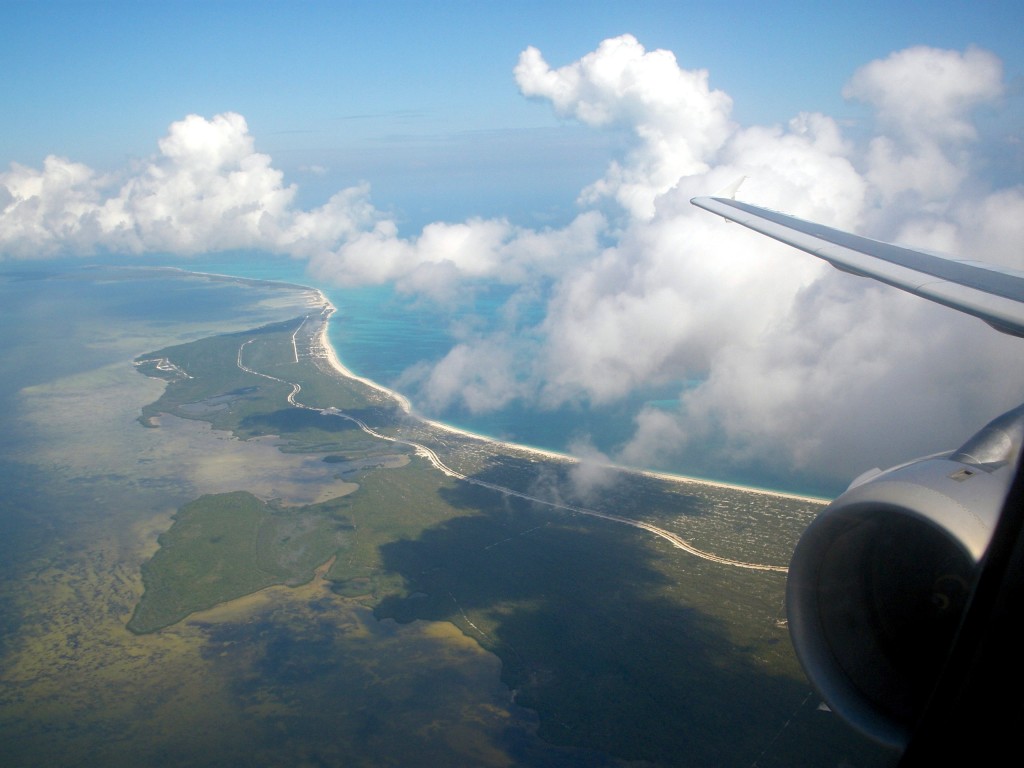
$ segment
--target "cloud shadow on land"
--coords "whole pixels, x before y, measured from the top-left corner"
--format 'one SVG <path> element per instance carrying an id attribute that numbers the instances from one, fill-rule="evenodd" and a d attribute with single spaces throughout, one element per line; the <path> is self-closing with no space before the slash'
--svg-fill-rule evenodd
<path id="1" fill-rule="evenodd" d="M 643 475 L 636 472 L 593 463 L 543 462 L 511 455 L 502 455 L 489 458 L 482 470 L 473 475 L 474 480 L 512 489 L 552 502 L 563 503 L 636 519 L 655 520 L 675 519 L 681 516 L 704 517 L 714 513 L 715 505 L 707 495 L 688 491 L 686 485 Z M 445 502 L 460 508 L 477 508 L 494 504 L 489 499 L 492 491 L 466 483 L 459 491 L 445 494 Z"/>
<path id="2" fill-rule="evenodd" d="M 288 437 L 294 437 L 299 434 L 317 431 L 335 434 L 360 432 L 361 428 L 355 422 L 345 418 L 326 416 L 319 411 L 302 408 L 286 407 L 267 413 L 259 413 L 247 416 L 240 420 L 238 429 L 240 433 L 254 435 L 276 434 Z M 378 428 L 389 426 L 395 421 L 395 417 L 387 409 L 371 407 L 357 409 L 345 408 L 345 414 Z"/>
<path id="3" fill-rule="evenodd" d="M 261 413 L 243 418 L 239 426 L 239 430 L 259 434 L 290 434 L 307 430 L 316 430 L 333 433 L 348 432 L 359 429 L 358 425 L 346 419 L 334 418 L 326 418 L 317 411 L 288 407 L 268 413 Z M 364 413 L 353 411 L 347 411 L 358 418 L 362 417 Z"/>
<path id="4" fill-rule="evenodd" d="M 455 518 L 425 531 L 418 539 L 393 541 L 380 548 L 385 567 L 404 576 L 408 593 L 383 599 L 376 611 L 377 617 L 409 622 L 418 619 L 451 621 L 502 659 L 502 678 L 519 704 L 538 711 L 541 737 L 550 743 L 598 750 L 616 757 L 662 765 L 820 765 L 857 751 L 851 765 L 879 765 L 875 750 L 859 743 L 835 717 L 814 711 L 807 683 L 788 665 L 779 671 L 764 661 L 765 646 L 737 645 L 737 629 L 707 609 L 708 603 L 733 601 L 744 588 L 729 569 L 692 558 L 678 567 L 674 559 L 690 557 L 670 551 L 644 533 L 615 523 L 538 507 L 524 500 L 493 494 L 488 506 L 480 506 L 481 489 L 463 484 L 441 491 L 451 505 L 482 508 L 485 514 Z"/>

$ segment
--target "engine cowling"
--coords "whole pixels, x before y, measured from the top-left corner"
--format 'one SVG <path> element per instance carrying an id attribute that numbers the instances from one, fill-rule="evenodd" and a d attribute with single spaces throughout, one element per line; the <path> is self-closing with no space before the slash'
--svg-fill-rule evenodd
<path id="1" fill-rule="evenodd" d="M 858 729 L 884 744 L 903 747 L 927 702 L 952 643 L 971 593 L 972 585 L 1014 475 L 1024 437 L 1024 405 L 991 422 L 957 451 L 927 457 L 884 471 L 874 470 L 861 476 L 811 523 L 794 551 L 787 586 L 787 611 L 792 642 L 805 672 L 829 706 Z"/>

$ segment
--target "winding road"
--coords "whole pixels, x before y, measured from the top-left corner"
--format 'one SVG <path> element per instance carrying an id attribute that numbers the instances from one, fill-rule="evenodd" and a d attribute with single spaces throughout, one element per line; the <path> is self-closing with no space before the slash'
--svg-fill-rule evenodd
<path id="1" fill-rule="evenodd" d="M 645 522 L 534 496 L 465 475 L 444 464 L 435 451 L 419 443 L 383 434 L 371 428 L 363 421 L 334 408 L 321 409 L 306 405 L 296 399 L 301 390 L 301 385 L 250 368 L 243 363 L 242 358 L 245 347 L 256 339 L 249 339 L 240 345 L 237 357 L 237 366 L 244 372 L 291 386 L 293 391 L 287 396 L 288 403 L 295 407 L 316 412 L 326 416 L 336 416 L 353 422 L 365 433 L 375 438 L 411 447 L 416 454 L 426 459 L 437 469 L 448 476 L 473 485 L 489 489 L 508 496 L 516 497 L 538 504 L 574 513 L 616 522 L 649 532 L 667 541 L 675 547 L 704 560 L 742 569 L 788 573 L 788 568 L 783 566 L 753 563 L 730 559 L 698 549 L 676 534 Z M 305 320 L 291 336 L 295 363 L 299 360 L 298 347 L 296 338 Z"/>

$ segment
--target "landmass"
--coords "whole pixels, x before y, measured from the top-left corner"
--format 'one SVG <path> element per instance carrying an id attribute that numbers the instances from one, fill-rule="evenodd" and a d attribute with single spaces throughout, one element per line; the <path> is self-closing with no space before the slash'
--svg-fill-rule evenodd
<path id="1" fill-rule="evenodd" d="M 821 502 L 581 463 L 557 454 L 488 440 L 418 418 L 398 396 L 343 369 L 326 340 L 333 308 L 313 289 L 164 270 L 97 269 L 42 274 L 0 284 L 4 388 L 0 439 L 0 763 L 7 765 L 319 765 L 770 766 L 885 763 L 837 719 L 820 709 L 792 654 L 785 625 L 784 567 L 797 537 Z"/>
<path id="2" fill-rule="evenodd" d="M 430 503 L 439 483 L 452 479 L 479 489 L 480 510 L 515 501 L 543 514 L 584 516 L 644 530 L 693 556 L 736 568 L 786 573 L 785 565 L 741 560 L 702 549 L 648 519 L 658 496 L 679 497 L 679 486 L 697 482 L 661 474 L 616 470 L 615 491 L 587 506 L 563 494 L 574 458 L 495 441 L 412 416 L 410 405 L 400 396 L 353 374 L 341 365 L 326 339 L 326 327 L 334 308 L 320 295 L 321 311 L 251 331 L 209 338 L 140 356 L 135 362 L 141 373 L 169 381 L 162 398 L 144 408 L 139 421 L 154 428 L 163 414 L 208 421 L 244 440 L 271 433 L 283 440 L 282 451 L 322 454 L 324 463 L 337 464 L 337 475 L 376 484 L 366 470 L 383 466 L 371 457 L 391 457 L 396 450 L 432 466 L 440 475 L 422 471 L 388 472 L 384 488 L 363 489 L 354 498 L 338 497 L 330 503 L 288 508 L 279 499 L 263 501 L 243 491 L 204 497 L 180 510 L 170 531 L 160 538 L 161 549 L 143 568 L 146 590 L 128 627 L 137 632 L 153 631 L 195 612 L 274 584 L 297 584 L 310 579 L 315 565 L 352 542 L 336 533 L 337 526 L 376 530 L 366 548 L 377 547 L 399 536 L 422 533 L 423 523 L 435 524 L 459 513 Z M 380 577 L 379 566 L 364 560 L 365 575 L 357 567 L 338 564 L 327 575 L 349 594 Z M 403 485 L 407 476 L 424 486 L 406 488 L 406 497 L 420 496 L 412 507 L 388 502 L 396 485 Z M 304 530 L 309 536 L 282 534 L 278 530 Z M 546 488 L 536 485 L 541 476 L 556 485 Z M 340 508 L 351 509 L 352 518 L 339 515 Z M 708 482 L 708 487 L 738 489 Z"/>
<path id="3" fill-rule="evenodd" d="M 139 371 L 168 381 L 162 397 L 142 410 L 141 422 L 156 426 L 164 415 L 203 420 L 243 441 L 274 436 L 283 452 L 310 454 L 353 490 L 320 504 L 297 504 L 290 498 L 261 499 L 244 491 L 206 496 L 182 508 L 143 571 L 145 590 L 128 626 L 137 633 L 155 632 L 203 609 L 273 586 L 307 583 L 318 565 L 331 561 L 324 575 L 334 592 L 372 608 L 379 619 L 449 621 L 502 660 L 502 677 L 518 703 L 540 713 L 540 734 L 552 743 L 586 747 L 629 759 L 669 762 L 685 742 L 699 762 L 715 760 L 748 737 L 750 751 L 777 715 L 766 700 L 798 701 L 804 683 L 787 644 L 782 596 L 788 554 L 803 527 L 820 508 L 819 500 L 608 467 L 599 494 L 576 494 L 571 475 L 577 462 L 570 457 L 490 440 L 416 417 L 401 397 L 344 369 L 327 341 L 326 327 L 334 308 L 321 296 L 304 316 L 249 331 L 212 337 L 139 356 Z M 724 701 L 746 728 L 687 741 L 685 723 L 722 709 Z M 641 705 L 636 696 L 645 689 L 656 699 Z M 759 695 L 750 697 L 751 677 L 758 679 Z"/>

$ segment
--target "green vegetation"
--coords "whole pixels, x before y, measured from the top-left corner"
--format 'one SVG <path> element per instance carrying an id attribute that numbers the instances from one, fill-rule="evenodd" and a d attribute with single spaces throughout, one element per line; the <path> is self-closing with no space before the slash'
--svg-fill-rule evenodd
<path id="1" fill-rule="evenodd" d="M 344 403 L 348 412 L 382 430 L 396 423 L 395 405 L 364 384 L 330 374 L 323 362 L 307 354 L 296 357 L 291 335 L 306 325 L 317 331 L 317 325 L 300 318 L 247 332 L 213 337 L 144 354 L 137 361 L 140 372 L 169 380 L 163 396 L 143 409 L 142 420 L 149 424 L 162 413 L 203 420 L 245 439 L 271 434 L 287 439 L 282 451 L 324 454 L 324 461 L 363 486 L 354 493 L 320 504 L 292 508 L 260 500 L 245 491 L 205 496 L 180 509 L 171 528 L 159 538 L 160 549 L 143 568 L 145 590 L 128 627 L 143 634 L 175 623 L 189 614 L 276 584 L 296 585 L 311 579 L 314 568 L 338 554 L 328 577 L 338 583 L 338 592 L 372 601 L 388 594 L 402 594 L 402 578 L 382 566 L 379 549 L 383 542 L 416 537 L 436 523 L 467 512 L 446 503 L 438 493 L 452 482 L 419 458 L 402 468 L 381 469 L 382 458 L 409 448 L 370 437 L 349 420 L 290 405 L 286 399 L 300 381 L 302 402 L 318 396 L 322 407 Z M 299 333 L 297 339 L 311 345 L 314 335 Z"/>
<path id="2" fill-rule="evenodd" d="M 349 412 L 377 429 L 386 429 L 400 419 L 397 404 L 363 383 L 336 375 L 325 361 L 310 353 L 315 340 L 310 329 L 319 329 L 319 322 L 302 317 L 245 332 L 216 336 L 143 354 L 135 359 L 140 372 L 168 380 L 168 387 L 158 400 L 144 407 L 139 420 L 146 424 L 161 413 L 208 421 L 217 429 L 230 431 L 242 438 L 271 434 L 287 435 L 288 439 L 323 450 L 334 444 L 338 432 L 357 431 L 352 422 L 322 419 L 316 411 L 297 409 L 286 401 L 295 383 L 301 387 L 300 401 L 311 408 L 335 407 Z M 158 368 L 154 361 L 166 360 L 175 368 L 170 370 Z"/>
<path id="3" fill-rule="evenodd" d="M 274 345 L 281 355 L 285 354 L 285 345 L 296 320 L 240 334 L 229 334 L 207 338 L 186 344 L 173 346 L 140 356 L 136 361 L 143 373 L 168 379 L 170 383 L 161 397 L 143 409 L 140 419 L 145 423 L 161 413 L 169 413 L 186 418 L 200 418 L 211 422 L 214 428 L 244 433 L 241 424 L 247 416 L 264 413 L 281 405 L 291 390 L 287 384 L 249 373 L 239 368 L 236 363 L 241 345 L 250 340 L 260 339 L 260 346 Z M 167 360 L 178 370 L 172 371 L 157 370 L 151 360 Z M 258 434 L 250 430 L 249 437 Z"/>
<path id="4" fill-rule="evenodd" d="M 553 513 L 516 499 L 503 510 L 492 502 L 487 514 L 456 518 L 428 530 L 415 540 L 398 540 L 382 546 L 384 565 L 404 575 L 407 594 L 383 599 L 376 614 L 404 621 L 427 619 L 451 621 L 503 659 L 502 680 L 516 693 L 516 701 L 540 713 L 540 736 L 552 743 L 598 749 L 629 759 L 672 764 L 683 751 L 692 765 L 722 764 L 723 754 L 755 755 L 778 713 L 762 705 L 767 699 L 795 709 L 805 692 L 777 619 L 784 579 L 777 575 L 742 575 L 689 557 L 684 573 L 672 572 L 677 559 L 643 532 L 609 522 Z M 724 711 L 745 725 L 740 729 L 709 728 L 709 718 Z M 456 492 L 466 503 L 480 504 L 486 491 L 476 490 L 472 502 Z"/>
<path id="5" fill-rule="evenodd" d="M 479 509 L 459 508 L 447 502 L 441 490 L 451 488 L 454 484 L 418 457 L 405 467 L 371 472 L 360 478 L 361 489 L 351 496 L 351 506 L 345 511 L 355 526 L 349 545 L 337 558 L 326 576 L 337 584 L 337 589 L 351 596 L 366 596 L 374 602 L 388 595 L 404 595 L 403 579 L 396 578 L 397 570 L 387 567 L 382 556 L 382 547 L 388 542 L 416 540 L 434 526 L 456 517 L 479 513 Z"/>
<path id="6" fill-rule="evenodd" d="M 346 503 L 345 497 L 323 504 L 296 508 L 285 508 L 265 503 L 245 491 L 203 496 L 182 508 L 175 516 L 172 528 L 159 537 L 160 550 L 142 567 L 145 591 L 127 627 L 137 633 L 147 633 L 175 623 L 190 614 L 251 593 L 275 584 L 296 585 L 309 581 L 316 567 L 329 559 L 344 542 L 351 525 L 342 513 Z"/>
<path id="7" fill-rule="evenodd" d="M 718 555 L 759 563 L 783 564 L 818 504 L 610 470 L 590 491 L 574 486 L 572 464 L 446 432 L 407 418 L 378 391 L 334 374 L 312 351 L 320 326 L 310 318 L 297 320 L 159 350 L 139 360 L 166 359 L 176 368 L 145 363 L 140 370 L 169 380 L 165 394 L 142 413 L 145 422 L 164 413 L 205 420 L 244 439 L 271 434 L 283 438 L 282 451 L 316 454 L 359 490 L 323 503 L 288 507 L 241 492 L 205 496 L 181 508 L 143 572 L 145 591 L 128 626 L 137 633 L 153 632 L 199 610 L 278 584 L 297 585 L 312 579 L 315 567 L 335 558 L 326 576 L 337 595 L 373 608 L 376 616 L 406 623 L 421 619 L 450 622 L 502 660 L 502 678 L 519 703 L 540 714 L 539 734 L 548 742 L 656 764 L 727 765 L 821 763 L 837 749 L 863 750 L 841 725 L 808 707 L 808 687 L 791 652 L 784 624 L 784 577 L 777 573 L 750 571 L 701 560 L 642 530 L 538 503 L 536 499 L 562 501 L 665 528 Z M 450 467 L 474 479 L 530 495 L 534 501 L 449 478 L 403 444 L 369 436 L 352 421 L 312 409 L 331 407 L 359 419 L 378 432 L 428 446 Z M 410 456 L 401 466 L 385 459 L 398 453 Z"/>

